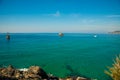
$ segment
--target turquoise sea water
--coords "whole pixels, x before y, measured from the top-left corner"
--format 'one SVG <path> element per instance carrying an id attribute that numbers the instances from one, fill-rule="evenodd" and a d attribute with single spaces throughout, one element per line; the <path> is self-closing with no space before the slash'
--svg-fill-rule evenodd
<path id="1" fill-rule="evenodd" d="M 38 65 L 42 67 L 47 73 L 51 73 L 56 76 L 63 77 L 68 76 L 72 76 L 79 75 L 84 76 L 90 78 L 94 78 L 100 80 L 110 80 L 110 79 L 105 73 L 104 75 L 104 70 L 105 70 L 107 66 L 112 66 L 113 60 L 114 59 L 116 55 L 120 54 L 120 35 L 110 34 L 97 34 L 97 37 L 94 37 L 95 34 L 90 34 L 70 33 L 65 33 L 63 37 L 59 37 L 57 33 L 14 33 L 10 34 L 11 36 L 11 40 L 9 41 L 8 42 L 5 38 L 6 34 L 2 34 L 1 32 L 0 37 L 0 66 L 6 66 L 10 64 L 11 64 L 17 68 L 26 68 L 32 65 Z"/>

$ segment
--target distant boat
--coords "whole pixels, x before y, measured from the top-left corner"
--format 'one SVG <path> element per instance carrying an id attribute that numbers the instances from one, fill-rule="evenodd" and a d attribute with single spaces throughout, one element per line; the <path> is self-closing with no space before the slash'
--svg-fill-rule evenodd
<path id="1" fill-rule="evenodd" d="M 65 35 L 64 34 L 60 32 L 58 35 L 61 37 Z"/>
<path id="2" fill-rule="evenodd" d="M 10 36 L 9 33 L 7 33 L 6 38 L 8 40 L 10 40 Z"/>
<path id="3" fill-rule="evenodd" d="M 97 36 L 98 35 L 94 35 L 95 39 Z"/>

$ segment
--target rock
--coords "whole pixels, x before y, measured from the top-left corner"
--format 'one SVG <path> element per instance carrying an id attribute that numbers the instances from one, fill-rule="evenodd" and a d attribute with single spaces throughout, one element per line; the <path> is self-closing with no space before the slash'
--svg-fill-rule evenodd
<path id="1" fill-rule="evenodd" d="M 73 78 L 70 78 L 70 77 L 65 80 L 73 80 Z"/>
<path id="2" fill-rule="evenodd" d="M 30 72 L 34 74 L 36 74 L 40 73 L 40 67 L 38 66 L 31 66 L 28 70 L 28 72 Z"/>
<path id="3" fill-rule="evenodd" d="M 83 77 L 80 77 L 72 76 L 71 77 L 63 78 L 58 79 L 60 80 L 91 80 Z"/>
<path id="4" fill-rule="evenodd" d="M 29 77 L 34 79 L 35 78 L 41 78 L 39 75 L 31 74 L 28 75 Z"/>
<path id="5" fill-rule="evenodd" d="M 41 69 L 39 75 L 40 75 L 42 79 L 48 79 L 48 75 L 46 73 L 43 69 Z"/>
<path id="6" fill-rule="evenodd" d="M 8 67 L 9 68 L 3 68 L 0 73 L 2 75 L 8 77 L 10 77 L 14 75 L 14 70 L 12 68 Z"/>
<path id="7" fill-rule="evenodd" d="M 14 66 L 9 65 L 6 72 L 7 72 L 9 77 L 12 76 L 14 76 L 14 71 L 16 70 L 12 67 Z"/>
<path id="8" fill-rule="evenodd" d="M 6 74 L 7 74 L 6 71 L 7 73 L 7 69 L 6 68 L 2 68 L 0 73 L 1 75 Z"/>
<path id="9" fill-rule="evenodd" d="M 15 68 L 11 65 L 10 65 L 6 68 L 9 70 L 13 69 Z"/>
<path id="10" fill-rule="evenodd" d="M 48 80 L 59 80 L 59 78 L 54 76 L 52 76 L 48 78 L 50 79 Z"/>
<path id="11" fill-rule="evenodd" d="M 66 79 L 59 78 L 59 80 L 64 80 Z"/>
<path id="12" fill-rule="evenodd" d="M 77 77 L 76 80 L 88 80 L 88 79 L 81 77 Z"/>
<path id="13" fill-rule="evenodd" d="M 23 72 L 24 79 L 25 77 L 26 79 L 29 78 L 28 72 Z"/>
<path id="14" fill-rule="evenodd" d="M 20 73 L 16 73 L 15 76 L 16 78 L 20 78 L 21 74 Z"/>
<path id="15" fill-rule="evenodd" d="M 54 76 L 50 74 L 51 75 L 47 75 L 45 71 L 38 66 L 32 66 L 28 69 L 24 70 L 15 69 L 14 67 L 10 65 L 11 66 L 9 66 L 6 68 L 0 68 L 0 80 L 91 80 L 83 77 L 78 77 L 74 76 L 70 77 L 72 76 L 65 78 L 61 78 Z"/>
<path id="16" fill-rule="evenodd" d="M 42 79 L 47 79 L 48 77 L 48 76 L 45 71 L 38 66 L 31 66 L 28 70 L 29 75 L 31 73 L 36 74 L 40 76 L 41 76 Z"/>
<path id="17" fill-rule="evenodd" d="M 15 70 L 14 75 L 15 78 L 19 78 L 19 79 L 23 78 L 23 75 L 21 71 L 17 70 Z"/>

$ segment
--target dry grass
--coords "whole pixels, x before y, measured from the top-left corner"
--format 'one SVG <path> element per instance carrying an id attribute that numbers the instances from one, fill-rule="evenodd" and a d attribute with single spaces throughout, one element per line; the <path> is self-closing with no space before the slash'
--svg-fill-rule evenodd
<path id="1" fill-rule="evenodd" d="M 109 70 L 107 72 L 105 69 L 105 73 L 110 76 L 113 80 L 120 80 L 120 55 L 117 57 L 116 58 L 114 62 L 113 67 L 108 67 Z"/>

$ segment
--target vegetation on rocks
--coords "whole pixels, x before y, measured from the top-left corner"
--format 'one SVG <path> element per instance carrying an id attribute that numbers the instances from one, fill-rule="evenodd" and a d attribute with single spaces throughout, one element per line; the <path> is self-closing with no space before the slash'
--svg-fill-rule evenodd
<path id="1" fill-rule="evenodd" d="M 108 67 L 109 70 L 104 72 L 106 73 L 106 74 L 110 76 L 113 80 L 120 80 L 120 55 L 117 57 L 116 58 L 114 62 L 113 67 Z"/>

